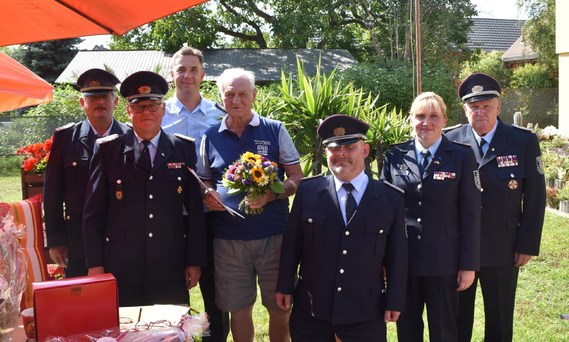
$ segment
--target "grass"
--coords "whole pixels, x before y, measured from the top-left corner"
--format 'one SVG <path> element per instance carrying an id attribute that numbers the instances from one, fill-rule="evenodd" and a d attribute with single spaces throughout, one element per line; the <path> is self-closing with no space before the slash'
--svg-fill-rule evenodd
<path id="1" fill-rule="evenodd" d="M 546 214 L 542 238 L 541 255 L 531 260 L 529 264 L 521 269 L 518 283 L 515 316 L 514 341 L 569 341 L 569 320 L 561 320 L 560 315 L 569 312 L 569 218 L 559 215 L 549 210 Z M 0 176 L 0 201 L 7 202 L 17 201 L 21 199 L 21 187 L 19 174 L 15 176 Z M 254 318 L 257 342 L 268 341 L 268 314 L 259 302 L 254 307 Z M 472 341 L 483 341 L 484 331 L 484 317 L 480 290 L 478 290 L 473 337 Z M 203 313 L 203 305 L 199 288 L 191 290 L 191 307 Z M 394 323 L 388 325 L 388 341 L 397 341 Z M 260 303 L 260 293 L 258 297 Z"/>

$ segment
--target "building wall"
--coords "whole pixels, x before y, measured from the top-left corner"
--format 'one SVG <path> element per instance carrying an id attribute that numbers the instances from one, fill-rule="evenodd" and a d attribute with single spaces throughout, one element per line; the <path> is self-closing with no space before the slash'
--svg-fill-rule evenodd
<path id="1" fill-rule="evenodd" d="M 566 38 L 569 36 L 569 22 L 566 17 L 569 17 L 569 1 L 556 1 L 556 50 L 559 56 L 559 129 L 566 134 L 569 135 L 569 39 Z"/>

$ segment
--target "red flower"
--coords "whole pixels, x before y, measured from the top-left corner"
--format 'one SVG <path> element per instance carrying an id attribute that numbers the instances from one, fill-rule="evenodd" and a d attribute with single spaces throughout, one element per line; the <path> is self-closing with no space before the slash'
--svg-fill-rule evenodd
<path id="1" fill-rule="evenodd" d="M 43 173 L 45 169 L 46 164 L 49 158 L 49 153 L 51 148 L 53 136 L 42 143 L 38 143 L 25 146 L 17 149 L 16 153 L 22 155 L 26 155 L 22 165 L 23 171 L 28 172 Z"/>

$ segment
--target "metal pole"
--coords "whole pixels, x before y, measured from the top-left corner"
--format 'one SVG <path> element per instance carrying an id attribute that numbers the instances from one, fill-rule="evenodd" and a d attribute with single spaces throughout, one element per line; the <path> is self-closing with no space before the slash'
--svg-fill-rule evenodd
<path id="1" fill-rule="evenodd" d="M 421 65 L 421 51 L 422 47 L 421 38 L 421 21 L 420 4 L 420 0 L 415 0 L 415 34 L 416 42 L 415 46 L 416 50 L 416 73 L 417 95 L 422 94 Z"/>

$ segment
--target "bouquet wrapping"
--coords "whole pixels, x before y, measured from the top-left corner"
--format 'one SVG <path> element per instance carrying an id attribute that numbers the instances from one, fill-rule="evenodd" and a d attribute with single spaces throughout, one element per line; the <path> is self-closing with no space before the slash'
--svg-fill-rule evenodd
<path id="1" fill-rule="evenodd" d="M 0 340 L 4 340 L 4 338 L 9 336 L 17 324 L 19 316 L 21 297 L 27 285 L 26 281 L 27 275 L 27 264 L 25 254 L 20 246 L 19 241 L 23 235 L 24 226 L 17 227 L 14 222 L 12 214 L 7 207 L 2 206 L 0 209 L 0 312 Z"/>
<path id="2" fill-rule="evenodd" d="M 245 152 L 227 169 L 224 177 L 221 182 L 228 190 L 228 195 L 233 195 L 241 193 L 246 193 L 245 197 L 239 202 L 239 208 L 248 214 L 261 214 L 264 208 L 251 208 L 247 203 L 248 199 L 255 200 L 259 196 L 265 194 L 267 190 L 271 190 L 276 194 L 284 193 L 284 186 L 282 182 L 278 177 L 278 165 L 265 157 L 251 152 Z"/>

